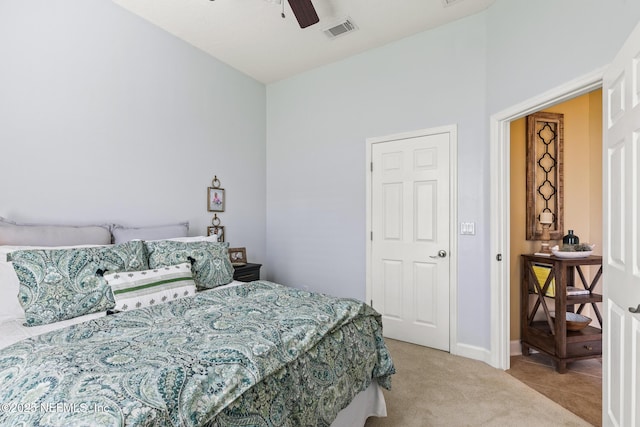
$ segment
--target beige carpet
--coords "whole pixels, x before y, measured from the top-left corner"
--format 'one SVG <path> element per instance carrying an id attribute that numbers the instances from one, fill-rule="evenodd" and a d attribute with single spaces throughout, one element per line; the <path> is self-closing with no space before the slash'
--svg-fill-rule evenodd
<path id="1" fill-rule="evenodd" d="M 386 339 L 397 371 L 392 380 L 392 390 L 384 393 L 387 404 L 388 417 L 384 418 L 369 418 L 365 427 L 389 426 L 396 427 L 451 426 L 538 426 L 591 426 L 587 422 L 522 383 L 505 372 L 491 367 L 485 363 L 451 355 L 441 351 L 397 341 Z"/>

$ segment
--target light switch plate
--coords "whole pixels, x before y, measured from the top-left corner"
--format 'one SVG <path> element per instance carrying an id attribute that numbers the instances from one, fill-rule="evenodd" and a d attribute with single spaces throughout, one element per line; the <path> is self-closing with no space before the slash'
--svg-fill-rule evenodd
<path id="1" fill-rule="evenodd" d="M 463 235 L 475 235 L 475 222 L 461 222 L 460 225 L 460 234 Z"/>

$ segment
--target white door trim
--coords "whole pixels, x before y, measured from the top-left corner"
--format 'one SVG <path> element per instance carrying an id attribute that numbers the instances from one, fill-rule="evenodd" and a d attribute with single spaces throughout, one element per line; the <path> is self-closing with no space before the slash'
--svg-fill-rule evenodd
<path id="1" fill-rule="evenodd" d="M 372 261 L 371 235 L 372 225 L 372 201 L 371 186 L 372 174 L 371 170 L 372 156 L 372 145 L 376 143 L 447 133 L 451 135 L 450 157 L 449 155 L 450 185 L 449 191 L 450 197 L 450 226 L 449 230 L 450 244 L 449 258 L 450 298 L 449 346 L 451 354 L 459 354 L 456 344 L 457 340 L 457 261 L 458 257 L 457 244 L 457 175 L 457 165 L 458 161 L 457 146 L 457 125 L 450 125 L 435 128 L 425 129 L 366 139 L 366 154 L 365 158 L 366 174 L 365 180 L 366 186 L 366 259 L 365 264 L 366 274 L 366 302 L 370 301 L 372 297 L 372 283 L 371 279 Z"/>
<path id="2" fill-rule="evenodd" d="M 490 121 L 490 206 L 491 218 L 490 222 L 491 296 L 491 365 L 500 369 L 509 369 L 510 365 L 510 250 L 510 182 L 510 122 L 516 119 L 595 90 L 601 87 L 605 66 L 588 74 L 571 81 L 491 116 Z M 500 262 L 496 258 L 499 253 L 503 257 Z"/>

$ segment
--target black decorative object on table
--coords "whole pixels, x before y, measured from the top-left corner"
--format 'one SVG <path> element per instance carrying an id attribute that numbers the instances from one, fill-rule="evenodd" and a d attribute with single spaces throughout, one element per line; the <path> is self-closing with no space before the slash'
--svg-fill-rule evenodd
<path id="1" fill-rule="evenodd" d="M 568 245 L 575 245 L 579 244 L 579 237 L 574 234 L 572 230 L 568 230 L 568 234 L 563 237 L 563 244 Z"/>

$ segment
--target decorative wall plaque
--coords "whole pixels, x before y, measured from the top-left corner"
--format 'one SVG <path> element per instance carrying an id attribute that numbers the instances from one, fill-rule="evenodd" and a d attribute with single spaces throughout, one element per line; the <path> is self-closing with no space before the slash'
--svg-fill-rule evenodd
<path id="1" fill-rule="evenodd" d="M 562 239 L 564 234 L 563 225 L 563 141 L 564 135 L 563 114 L 540 112 L 527 116 L 527 169 L 526 190 L 527 196 L 526 217 L 526 240 L 540 240 L 542 236 L 542 227 L 540 223 L 540 216 L 543 212 L 552 213 L 552 221 L 549 230 L 551 240 Z"/>

